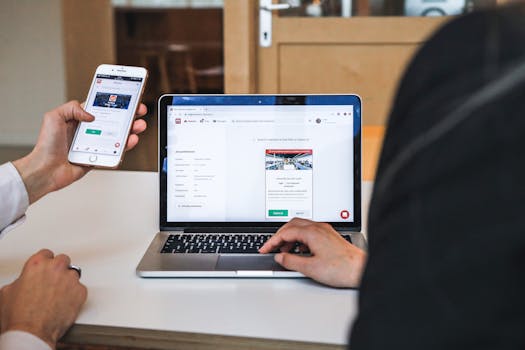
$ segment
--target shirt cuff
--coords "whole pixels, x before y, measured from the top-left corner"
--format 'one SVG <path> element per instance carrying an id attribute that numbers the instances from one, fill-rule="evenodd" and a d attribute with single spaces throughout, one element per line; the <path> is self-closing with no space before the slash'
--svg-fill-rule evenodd
<path id="1" fill-rule="evenodd" d="M 7 231 L 12 229 L 24 220 L 16 222 L 23 217 L 29 205 L 29 197 L 23 181 L 17 170 L 12 163 L 7 163 L 0 166 L 0 197 L 3 199 L 0 202 L 0 236 Z"/>
<path id="2" fill-rule="evenodd" d="M 0 335 L 0 350 L 11 350 L 15 349 L 18 350 L 52 350 L 50 346 L 45 342 L 41 339 L 30 333 L 22 331 L 12 330 L 14 331 L 8 331 Z"/>
<path id="3" fill-rule="evenodd" d="M 6 227 L 2 230 L 0 230 L 0 239 L 1 239 L 9 232 L 13 230 L 20 225 L 26 221 L 26 216 L 24 213 L 24 215 L 14 222 Z"/>

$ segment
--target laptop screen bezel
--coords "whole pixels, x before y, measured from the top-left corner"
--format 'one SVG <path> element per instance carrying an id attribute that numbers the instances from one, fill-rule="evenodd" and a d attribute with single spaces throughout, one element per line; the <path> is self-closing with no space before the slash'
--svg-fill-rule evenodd
<path id="1" fill-rule="evenodd" d="M 228 228 L 263 228 L 276 230 L 287 222 L 260 222 L 256 221 L 230 222 L 223 221 L 219 222 L 167 222 L 167 175 L 163 170 L 164 160 L 167 156 L 167 107 L 173 105 L 173 97 L 181 98 L 186 97 L 193 99 L 203 97 L 208 99 L 216 97 L 213 105 L 259 105 L 252 102 L 258 98 L 274 98 L 277 105 L 290 105 L 294 104 L 303 105 L 307 98 L 311 97 L 333 101 L 350 101 L 354 108 L 354 135 L 353 139 L 354 161 L 354 222 L 329 222 L 336 230 L 361 231 L 361 158 L 362 110 L 360 96 L 353 94 L 321 95 L 314 94 L 302 95 L 261 95 L 257 94 L 245 95 L 200 95 L 166 94 L 159 98 L 158 105 L 158 163 L 159 185 L 159 227 L 161 231 L 173 231 L 191 228 L 211 228 L 215 227 Z M 236 103 L 226 103 L 227 100 L 235 100 Z M 329 105 L 334 103 L 325 103 Z"/>

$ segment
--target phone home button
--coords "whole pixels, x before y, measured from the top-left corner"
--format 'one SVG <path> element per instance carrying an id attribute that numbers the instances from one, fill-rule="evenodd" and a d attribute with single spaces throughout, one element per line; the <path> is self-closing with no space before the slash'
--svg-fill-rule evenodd
<path id="1" fill-rule="evenodd" d="M 89 161 L 93 163 L 97 161 L 98 157 L 96 155 L 92 155 L 89 157 Z"/>

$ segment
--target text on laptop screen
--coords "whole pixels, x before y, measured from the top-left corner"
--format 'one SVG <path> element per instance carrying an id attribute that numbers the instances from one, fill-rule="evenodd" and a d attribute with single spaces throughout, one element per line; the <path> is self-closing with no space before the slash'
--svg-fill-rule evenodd
<path id="1" fill-rule="evenodd" d="M 360 128 L 354 128 L 354 106 L 350 104 L 324 104 L 282 105 L 270 104 L 263 98 L 253 104 L 229 105 L 208 103 L 201 97 L 200 105 L 174 96 L 172 105 L 167 106 L 167 121 L 166 158 L 163 163 L 163 171 L 167 172 L 166 200 L 167 222 L 285 222 L 296 217 L 328 222 L 354 222 L 354 133 Z"/>

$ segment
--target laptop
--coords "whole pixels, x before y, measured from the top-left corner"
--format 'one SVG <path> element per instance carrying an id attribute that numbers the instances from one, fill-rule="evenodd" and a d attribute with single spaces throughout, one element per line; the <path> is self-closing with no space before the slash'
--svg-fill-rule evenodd
<path id="1" fill-rule="evenodd" d="M 367 244 L 361 231 L 361 101 L 357 95 L 179 95 L 169 94 L 161 96 L 158 103 L 159 123 L 159 169 L 160 231 L 153 240 L 136 269 L 137 274 L 142 277 L 305 277 L 300 273 L 287 270 L 274 262 L 273 254 L 259 254 L 258 249 L 284 224 L 295 217 L 329 223 L 350 242 L 364 249 Z"/>

